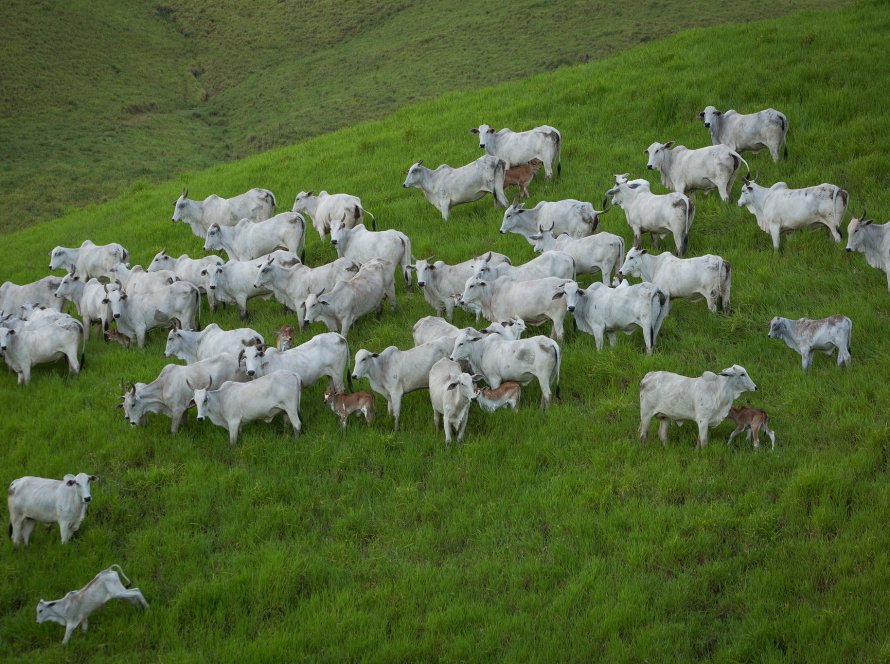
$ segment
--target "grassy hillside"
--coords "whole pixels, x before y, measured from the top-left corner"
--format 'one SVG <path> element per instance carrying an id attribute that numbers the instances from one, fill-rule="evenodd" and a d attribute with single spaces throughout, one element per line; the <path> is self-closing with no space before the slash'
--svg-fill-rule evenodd
<path id="1" fill-rule="evenodd" d="M 890 369 L 889 302 L 884 275 L 819 232 L 789 235 L 777 255 L 750 215 L 736 206 L 699 195 L 689 253 L 719 253 L 733 264 L 733 314 L 711 316 L 701 303 L 676 302 L 652 356 L 646 356 L 638 333 L 597 354 L 591 337 L 572 331 L 563 346 L 562 401 L 544 415 L 536 409 L 539 390 L 528 386 L 520 413 L 472 414 L 465 444 L 447 449 L 433 428 L 427 393 L 407 395 L 399 434 L 382 415 L 369 431 L 353 422 L 345 436 L 321 403 L 323 384 L 303 392 L 304 437 L 286 438 L 280 423 L 249 425 L 233 449 L 222 429 L 190 419 L 176 437 L 160 416 L 133 430 L 115 409 L 119 379 L 149 381 L 164 367 L 164 335 L 155 331 L 143 352 L 90 341 L 85 372 L 67 382 L 61 366 L 37 368 L 30 387 L 18 390 L 10 373 L 0 377 L 1 479 L 89 471 L 101 475 L 87 519 L 71 545 L 59 546 L 57 530 L 35 532 L 30 552 L 5 548 L 0 558 L 0 658 L 11 661 L 372 659 L 376 660 L 647 661 L 878 661 L 890 657 L 887 614 L 890 427 L 886 378 Z M 571 197 L 599 201 L 617 171 L 646 176 L 644 148 L 656 139 L 703 146 L 708 138 L 696 115 L 708 102 L 747 111 L 773 105 L 790 117 L 789 161 L 773 164 L 766 155 L 749 160 L 763 183 L 784 179 L 793 187 L 830 181 L 846 188 L 857 212 L 864 203 L 882 223 L 890 207 L 885 156 L 890 148 L 890 121 L 882 99 L 890 78 L 884 44 L 890 21 L 886 3 L 871 1 L 838 11 L 687 32 L 610 58 L 479 91 L 451 94 L 371 122 L 155 186 L 138 185 L 119 198 L 4 237 L 2 279 L 32 280 L 44 275 L 48 251 L 56 244 L 120 241 L 145 265 L 159 248 L 199 255 L 200 241 L 168 218 L 183 183 L 196 195 L 268 186 L 286 208 L 301 188 L 358 192 L 383 227 L 397 227 L 411 236 L 415 255 L 457 261 L 493 248 L 521 261 L 533 255 L 521 238 L 497 234 L 501 216 L 487 200 L 457 208 L 446 225 L 417 191 L 401 189 L 405 171 L 413 161 L 466 163 L 479 153 L 467 130 L 482 119 L 519 128 L 549 122 L 564 131 L 562 179 L 533 185 L 533 200 Z M 648 370 L 665 369 L 696 376 L 735 363 L 744 364 L 760 390 L 739 400 L 768 410 L 779 442 L 775 453 L 724 446 L 731 424 L 712 430 L 712 445 L 696 452 L 692 427 L 671 428 L 668 446 L 637 444 L 638 382 Z M 62 649 L 62 627 L 33 624 L 36 600 L 60 597 L 117 561 L 153 606 L 145 616 L 122 604 L 110 604 Z M 844 313 L 854 321 L 852 370 L 839 371 L 821 354 L 805 376 L 796 353 L 765 336 L 773 315 L 820 317 Z M 361 320 L 351 332 L 351 350 L 410 346 L 410 325 L 429 311 L 421 295 L 399 288 L 400 311 Z M 252 304 L 251 325 L 269 337 L 288 318 L 273 302 Z M 335 252 L 311 235 L 306 262 L 330 261 Z M 631 238 L 621 212 L 606 214 L 604 229 Z M 238 316 L 231 310 L 203 318 L 234 328 Z"/>
<path id="2" fill-rule="evenodd" d="M 10 1 L 0 6 L 0 135 L 0 193 L 6 203 L 0 217 L 0 233 L 63 214 L 67 209 L 116 197 L 135 182 L 156 182 L 383 115 L 403 105 L 454 90 L 482 87 L 602 56 L 686 27 L 782 15 L 795 8 L 837 6 L 838 0 L 753 0 L 733 9 L 706 2 L 561 3 L 558 8 L 531 0 L 507 3 L 492 0 L 406 3 L 394 0 L 371 3 L 342 0 L 324 3 L 265 0 L 249 3 L 176 0 L 160 3 L 132 0 L 59 3 Z"/>

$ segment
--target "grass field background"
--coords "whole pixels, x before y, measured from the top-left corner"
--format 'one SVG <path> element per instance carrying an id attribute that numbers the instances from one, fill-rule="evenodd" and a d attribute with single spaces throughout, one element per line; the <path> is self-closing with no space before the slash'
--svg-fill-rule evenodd
<path id="1" fill-rule="evenodd" d="M 148 382 L 164 367 L 164 332 L 156 331 L 143 351 L 90 341 L 84 373 L 67 381 L 62 365 L 36 368 L 30 387 L 16 388 L 13 374 L 0 375 L 4 482 L 26 474 L 54 477 L 79 470 L 98 474 L 89 515 L 72 543 L 61 547 L 57 532 L 35 531 L 30 549 L 0 554 L 0 658 L 11 661 L 370 659 L 374 660 L 649 661 L 877 661 L 890 658 L 887 605 L 890 577 L 888 463 L 888 297 L 884 275 L 819 232 L 787 235 L 777 255 L 751 215 L 737 207 L 738 185 L 730 204 L 698 195 L 689 255 L 718 253 L 733 263 L 733 315 L 711 315 L 702 303 L 675 302 L 653 356 L 646 357 L 639 333 L 597 354 L 591 337 L 570 330 L 563 348 L 562 401 L 545 414 L 537 411 L 538 388 L 527 387 L 519 415 L 473 411 L 464 444 L 447 449 L 433 426 L 427 393 L 407 395 L 398 434 L 384 414 L 369 431 L 354 421 L 342 436 L 317 384 L 303 394 L 304 437 L 290 439 L 280 423 L 248 425 L 234 449 L 222 429 L 190 419 L 174 437 L 165 417 L 133 430 L 116 409 L 120 378 Z M 766 154 L 748 159 L 762 182 L 805 186 L 829 181 L 848 189 L 856 212 L 865 204 L 880 223 L 887 220 L 890 124 L 884 101 L 890 70 L 885 50 L 890 14 L 885 3 L 875 1 L 746 25 L 696 29 L 598 61 L 486 89 L 450 94 L 374 121 L 153 186 L 138 183 L 119 198 L 3 237 L 3 277 L 20 283 L 43 276 L 52 246 L 119 241 L 144 265 L 160 248 L 199 255 L 201 242 L 169 217 L 183 184 L 196 196 L 268 186 L 286 209 L 299 189 L 357 192 L 383 227 L 397 227 L 411 236 L 416 257 L 432 253 L 451 263 L 493 248 L 520 260 L 533 257 L 523 238 L 497 234 L 501 216 L 487 200 L 457 208 L 445 224 L 417 191 L 400 187 L 412 162 L 464 164 L 478 156 L 478 144 L 466 131 L 483 120 L 519 129 L 547 122 L 563 130 L 563 177 L 532 184 L 533 201 L 569 197 L 600 202 L 616 171 L 646 177 L 644 148 L 657 139 L 701 147 L 709 140 L 696 115 L 708 103 L 745 112 L 773 105 L 790 117 L 789 160 L 774 165 Z M 638 382 L 647 371 L 661 369 L 696 375 L 735 363 L 744 365 L 760 390 L 739 400 L 768 410 L 779 441 L 775 452 L 725 447 L 731 423 L 712 430 L 710 446 L 697 452 L 693 426 L 673 427 L 663 450 L 652 427 L 649 446 L 638 445 Z M 107 607 L 63 649 L 61 626 L 34 624 L 36 600 L 61 597 L 117 561 L 153 606 L 145 616 L 118 602 Z M 801 372 L 799 355 L 765 336 L 773 315 L 820 317 L 842 312 L 853 320 L 853 369 L 843 372 L 820 353 L 808 375 Z M 430 311 L 420 294 L 399 287 L 400 311 L 360 320 L 350 335 L 351 350 L 410 346 L 410 327 Z M 278 303 L 251 302 L 251 325 L 270 338 L 285 318 Z M 335 250 L 309 234 L 307 263 L 331 261 Z M 603 229 L 632 238 L 618 209 L 604 216 Z M 210 316 L 202 321 L 238 326 L 233 309 Z M 301 339 L 324 330 L 312 325 Z"/>
<path id="2" fill-rule="evenodd" d="M 0 8 L 0 188 L 0 234 L 60 215 L 73 208 L 117 197 L 135 183 L 159 183 L 185 171 L 205 168 L 384 115 L 406 104 L 436 97 L 447 91 L 483 87 L 599 57 L 691 27 L 783 15 L 794 9 L 838 6 L 842 0 L 752 0 L 732 6 L 703 1 L 563 2 L 556 6 L 535 0 L 505 3 L 492 0 L 357 1 L 259 0 L 253 2 L 182 0 L 74 0 L 68 3 L 7 1 Z"/>

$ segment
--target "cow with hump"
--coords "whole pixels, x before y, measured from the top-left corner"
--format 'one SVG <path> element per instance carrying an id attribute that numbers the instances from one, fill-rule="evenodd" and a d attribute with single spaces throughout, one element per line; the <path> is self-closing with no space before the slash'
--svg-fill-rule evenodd
<path id="1" fill-rule="evenodd" d="M 804 318 L 794 321 L 779 316 L 771 320 L 768 338 L 783 340 L 788 346 L 802 356 L 802 365 L 804 372 L 810 367 L 814 351 L 820 351 L 830 356 L 837 350 L 837 366 L 850 366 L 852 362 L 850 347 L 852 331 L 852 321 L 845 316 L 835 315 L 824 319 L 814 320 Z"/>
<path id="2" fill-rule="evenodd" d="M 890 224 L 874 224 L 872 219 L 866 219 L 867 213 L 865 207 L 860 216 L 852 218 L 848 225 L 848 242 L 846 248 L 847 252 L 858 252 L 863 254 L 871 267 L 884 271 L 887 278 L 888 291 L 890 291 Z"/>
<path id="3" fill-rule="evenodd" d="M 503 160 L 507 168 L 526 163 L 534 159 L 541 161 L 544 167 L 546 180 L 553 179 L 553 165 L 557 164 L 557 173 L 561 172 L 560 154 L 561 150 L 561 133 L 552 126 L 543 125 L 527 131 L 515 132 L 507 127 L 498 131 L 486 124 L 482 124 L 477 128 L 470 129 L 470 133 L 478 135 L 480 149 L 485 150 L 486 154 Z"/>
<path id="4" fill-rule="evenodd" d="M 37 522 L 49 525 L 53 523 L 59 524 L 62 543 L 67 543 L 83 522 L 91 499 L 90 483 L 99 479 L 94 475 L 80 473 L 76 475 L 68 474 L 61 480 L 27 476 L 14 480 L 10 485 L 8 491 L 8 505 L 10 522 L 9 531 L 14 547 L 22 541 L 27 548 L 31 534 Z"/>
<path id="5" fill-rule="evenodd" d="M 430 397 L 433 413 L 434 426 L 438 431 L 440 415 L 442 420 L 446 445 L 451 445 L 453 431 L 456 435 L 457 442 L 461 444 L 468 420 L 471 403 L 477 399 L 477 391 L 473 383 L 473 378 L 461 368 L 460 364 L 443 356 L 429 370 L 429 385 Z"/>
<path id="6" fill-rule="evenodd" d="M 502 159 L 486 155 L 462 167 L 456 168 L 443 164 L 433 171 L 423 166 L 423 160 L 418 161 L 409 168 L 403 187 L 421 189 L 429 203 L 438 210 L 445 221 L 449 218 L 451 209 L 457 205 L 478 200 L 490 192 L 493 196 L 495 207 L 509 207 L 504 192 L 504 183 L 506 164 Z"/>

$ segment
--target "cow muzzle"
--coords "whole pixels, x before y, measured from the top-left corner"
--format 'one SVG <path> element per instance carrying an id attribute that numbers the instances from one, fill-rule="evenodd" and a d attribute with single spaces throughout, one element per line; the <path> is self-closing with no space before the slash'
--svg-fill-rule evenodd
<path id="1" fill-rule="evenodd" d="M 567 307 L 567 308 L 569 312 L 574 312 L 575 310 L 575 306 L 573 305 L 571 305 Z"/>
<path id="2" fill-rule="evenodd" d="M 418 286 L 423 287 L 425 286 L 425 282 L 423 281 L 418 281 Z M 848 250 L 849 252 L 849 249 Z"/>
<path id="3" fill-rule="evenodd" d="M 652 164 L 647 164 L 647 169 L 651 170 L 655 169 L 654 168 Z"/>
<path id="4" fill-rule="evenodd" d="M 203 416 L 198 416 L 196 419 L 199 421 L 203 422 L 205 419 L 205 417 Z"/>
<path id="5" fill-rule="evenodd" d="M 408 188 L 408 185 L 404 183 L 403 184 L 403 188 Z"/>
<path id="6" fill-rule="evenodd" d="M 215 290 L 216 288 L 216 286 L 215 285 L 211 285 L 208 287 L 212 290 Z"/>
<path id="7" fill-rule="evenodd" d="M 710 122 L 705 122 L 704 125 L 705 128 L 710 128 L 711 124 Z"/>
<path id="8" fill-rule="evenodd" d="M 83 502 L 85 503 L 89 503 L 91 500 L 91 496 L 84 496 L 83 498 Z"/>
<path id="9" fill-rule="evenodd" d="M 112 315 L 114 319 L 118 319 L 120 318 L 120 314 L 116 313 Z"/>
<path id="10" fill-rule="evenodd" d="M 484 149 L 485 147 L 485 145 L 481 143 L 480 144 L 480 149 Z"/>
<path id="11" fill-rule="evenodd" d="M 352 379 L 355 380 L 359 379 L 359 376 L 355 374 L 352 374 Z"/>
<path id="12" fill-rule="evenodd" d="M 852 248 L 848 247 L 846 247 L 846 251 L 848 252 L 852 252 L 853 251 Z"/>
<path id="13" fill-rule="evenodd" d="M 249 370 L 245 373 L 250 376 L 254 376 L 255 375 L 255 371 L 253 370 Z"/>
<path id="14" fill-rule="evenodd" d="M 333 246 L 337 246 L 338 243 L 337 240 L 333 240 L 332 238 L 331 243 Z"/>

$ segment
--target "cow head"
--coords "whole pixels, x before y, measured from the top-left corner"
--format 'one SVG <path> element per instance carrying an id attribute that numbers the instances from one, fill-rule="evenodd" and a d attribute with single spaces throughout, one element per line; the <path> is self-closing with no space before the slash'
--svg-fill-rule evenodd
<path id="1" fill-rule="evenodd" d="M 204 248 L 205 251 L 217 250 L 218 249 L 223 249 L 222 240 L 222 232 L 219 224 L 212 224 L 209 228 L 205 239 Z"/>
<path id="2" fill-rule="evenodd" d="M 79 283 L 80 277 L 73 272 L 70 272 L 64 276 L 60 282 L 59 285 L 54 294 L 56 298 L 61 298 L 70 297 L 74 295 L 75 284 Z"/>
<path id="3" fill-rule="evenodd" d="M 292 208 L 292 212 L 302 213 L 303 212 L 309 212 L 309 209 L 314 198 L 312 191 L 300 191 L 296 197 Z"/>
<path id="4" fill-rule="evenodd" d="M 472 355 L 476 343 L 486 336 L 470 327 L 461 331 L 455 339 L 455 342 L 451 353 L 449 359 L 453 361 L 458 361 L 467 359 Z"/>
<path id="5" fill-rule="evenodd" d="M 788 323 L 788 319 L 776 316 L 771 320 L 768 334 L 768 338 L 775 339 L 781 339 L 786 335 Z"/>
<path id="6" fill-rule="evenodd" d="M 505 234 L 511 231 L 521 223 L 524 212 L 524 203 L 516 203 L 515 198 L 512 204 L 506 209 L 504 215 L 500 231 L 501 234 Z"/>
<path id="7" fill-rule="evenodd" d="M 356 353 L 353 367 L 352 378 L 357 379 L 370 376 L 368 375 L 375 361 L 379 357 L 379 353 L 373 353 L 365 349 L 361 349 Z"/>
<path id="8" fill-rule="evenodd" d="M 244 346 L 239 353 L 239 364 L 243 363 L 247 375 L 252 378 L 263 375 L 263 366 L 267 363 L 265 358 L 267 350 L 266 344 L 252 344 Z"/>
<path id="9" fill-rule="evenodd" d="M 168 334 L 167 342 L 165 347 L 164 356 L 167 357 L 177 357 L 180 359 L 186 360 L 184 353 L 184 340 L 182 332 L 175 325 Z"/>
<path id="10" fill-rule="evenodd" d="M 218 265 L 204 268 L 200 271 L 200 276 L 204 278 L 208 289 L 212 290 L 216 290 L 219 281 L 224 271 L 222 263 Z"/>
<path id="11" fill-rule="evenodd" d="M 427 258 L 415 260 L 414 264 L 407 267 L 417 272 L 417 282 L 420 287 L 425 287 L 427 280 L 431 278 L 432 274 L 437 268 L 437 264 L 444 264 L 440 261 L 433 263 L 429 262 L 435 257 L 432 255 Z"/>
<path id="12" fill-rule="evenodd" d="M 653 143 L 645 151 L 648 155 L 648 159 L 647 168 L 651 170 L 655 169 L 660 171 L 664 161 L 665 153 L 674 145 L 674 141 L 669 141 L 668 143 L 662 144 L 657 142 Z"/>
<path id="13" fill-rule="evenodd" d="M 49 254 L 51 258 L 49 266 L 50 270 L 60 269 L 68 266 L 70 263 L 66 249 L 64 247 L 56 246 Z"/>
<path id="14" fill-rule="evenodd" d="M 739 208 L 752 205 L 755 203 L 756 194 L 764 188 L 757 184 L 756 185 L 757 174 L 755 177 L 750 179 L 743 177 L 743 183 L 741 189 L 740 197 L 737 204 Z"/>
<path id="15" fill-rule="evenodd" d="M 728 378 L 737 395 L 747 391 L 756 391 L 757 387 L 748 375 L 744 367 L 738 365 L 734 365 L 721 371 L 720 376 Z"/>
<path id="16" fill-rule="evenodd" d="M 289 325 L 282 325 L 279 330 L 276 339 L 276 346 L 278 351 L 283 352 L 293 347 L 293 343 L 295 331 L 293 327 Z"/>
<path id="17" fill-rule="evenodd" d="M 332 245 L 336 247 L 345 241 L 348 236 L 349 230 L 346 226 L 346 217 L 345 212 L 341 219 L 333 220 L 330 226 L 330 240 Z"/>
<path id="18" fill-rule="evenodd" d="M 5 352 L 8 350 L 9 343 L 11 343 L 10 338 L 15 336 L 16 332 L 15 329 L 4 327 L 0 327 L 0 351 Z"/>
<path id="19" fill-rule="evenodd" d="M 173 258 L 166 253 L 166 248 L 164 248 L 154 256 L 147 270 L 148 272 L 152 272 L 162 270 L 172 270 L 175 266 L 175 262 Z"/>
<path id="20" fill-rule="evenodd" d="M 585 296 L 585 291 L 574 281 L 569 281 L 557 290 L 552 299 L 558 299 L 560 296 L 565 298 L 566 305 L 569 312 L 574 312 L 579 304 L 579 300 Z"/>
<path id="21" fill-rule="evenodd" d="M 713 106 L 707 106 L 703 111 L 699 113 L 699 117 L 703 120 L 705 128 L 710 128 L 712 125 L 716 126 L 722 113 Z"/>
<path id="22" fill-rule="evenodd" d="M 204 421 L 207 416 L 207 406 L 208 392 L 212 387 L 212 378 L 206 388 L 195 389 L 195 388 L 187 379 L 186 383 L 189 389 L 193 390 L 193 397 L 189 404 L 189 408 L 193 405 L 197 408 L 197 415 L 196 419 L 199 421 Z"/>
<path id="23" fill-rule="evenodd" d="M 322 322 L 324 314 L 330 307 L 330 302 L 324 294 L 324 290 L 318 294 L 310 293 L 307 297 L 303 305 L 305 309 L 305 320 L 307 323 L 318 322 Z"/>
<path id="24" fill-rule="evenodd" d="M 261 288 L 272 283 L 274 278 L 275 262 L 271 255 L 266 262 L 259 269 L 255 279 L 254 288 Z"/>
<path id="25" fill-rule="evenodd" d="M 200 221 L 202 206 L 198 201 L 194 201 L 188 198 L 188 191 L 186 187 L 178 198 L 174 204 L 174 209 L 172 217 L 173 222 L 181 222 Z"/>
<path id="26" fill-rule="evenodd" d="M 458 303 L 462 306 L 478 302 L 481 300 L 486 288 L 488 287 L 488 283 L 484 277 L 475 276 L 470 278 L 466 281 L 464 290 Z"/>
<path id="27" fill-rule="evenodd" d="M 127 294 L 121 289 L 117 288 L 112 290 L 106 289 L 106 296 L 102 301 L 102 303 L 110 306 L 112 313 L 114 319 L 120 319 L 125 303 L 128 298 Z"/>
<path id="28" fill-rule="evenodd" d="M 40 599 L 36 608 L 36 620 L 37 624 L 42 624 L 47 621 L 54 622 L 66 626 L 68 620 L 60 610 L 68 604 L 62 600 L 56 600 L 48 602 L 43 599 Z M 58 604 L 62 602 L 61 606 Z"/>
<path id="29" fill-rule="evenodd" d="M 487 253 L 475 259 L 472 265 L 473 274 L 474 276 L 485 277 L 491 275 L 492 271 L 491 266 L 492 252 Z"/>
<path id="30" fill-rule="evenodd" d="M 66 487 L 69 487 L 76 491 L 83 503 L 87 503 L 91 502 L 90 483 L 98 480 L 97 476 L 84 473 L 80 473 L 76 475 L 66 474 L 63 479 Z"/>
<path id="31" fill-rule="evenodd" d="M 469 401 L 476 401 L 478 394 L 471 375 L 463 371 L 457 376 L 452 377 L 451 381 L 447 385 L 446 390 L 458 390 L 459 395 Z"/>
<path id="32" fill-rule="evenodd" d="M 628 275 L 643 278 L 642 273 L 642 265 L 645 259 L 648 254 L 647 250 L 636 247 L 632 247 L 626 254 L 625 261 L 617 275 L 622 279 Z"/>
<path id="33" fill-rule="evenodd" d="M 408 169 L 406 178 L 403 184 L 403 188 L 417 187 L 421 187 L 423 179 L 423 171 L 422 169 L 423 159 L 414 164 Z"/>
<path id="34" fill-rule="evenodd" d="M 864 208 L 859 218 L 851 217 L 851 221 L 849 222 L 847 231 L 848 235 L 848 242 L 846 246 L 846 251 L 849 252 L 861 250 L 866 233 L 864 229 L 873 223 L 873 219 L 866 219 L 868 211 Z"/>
<path id="35" fill-rule="evenodd" d="M 495 134 L 495 130 L 485 123 L 476 128 L 469 130 L 470 133 L 478 135 L 479 139 L 479 145 L 480 149 L 485 149 L 490 137 Z"/>

